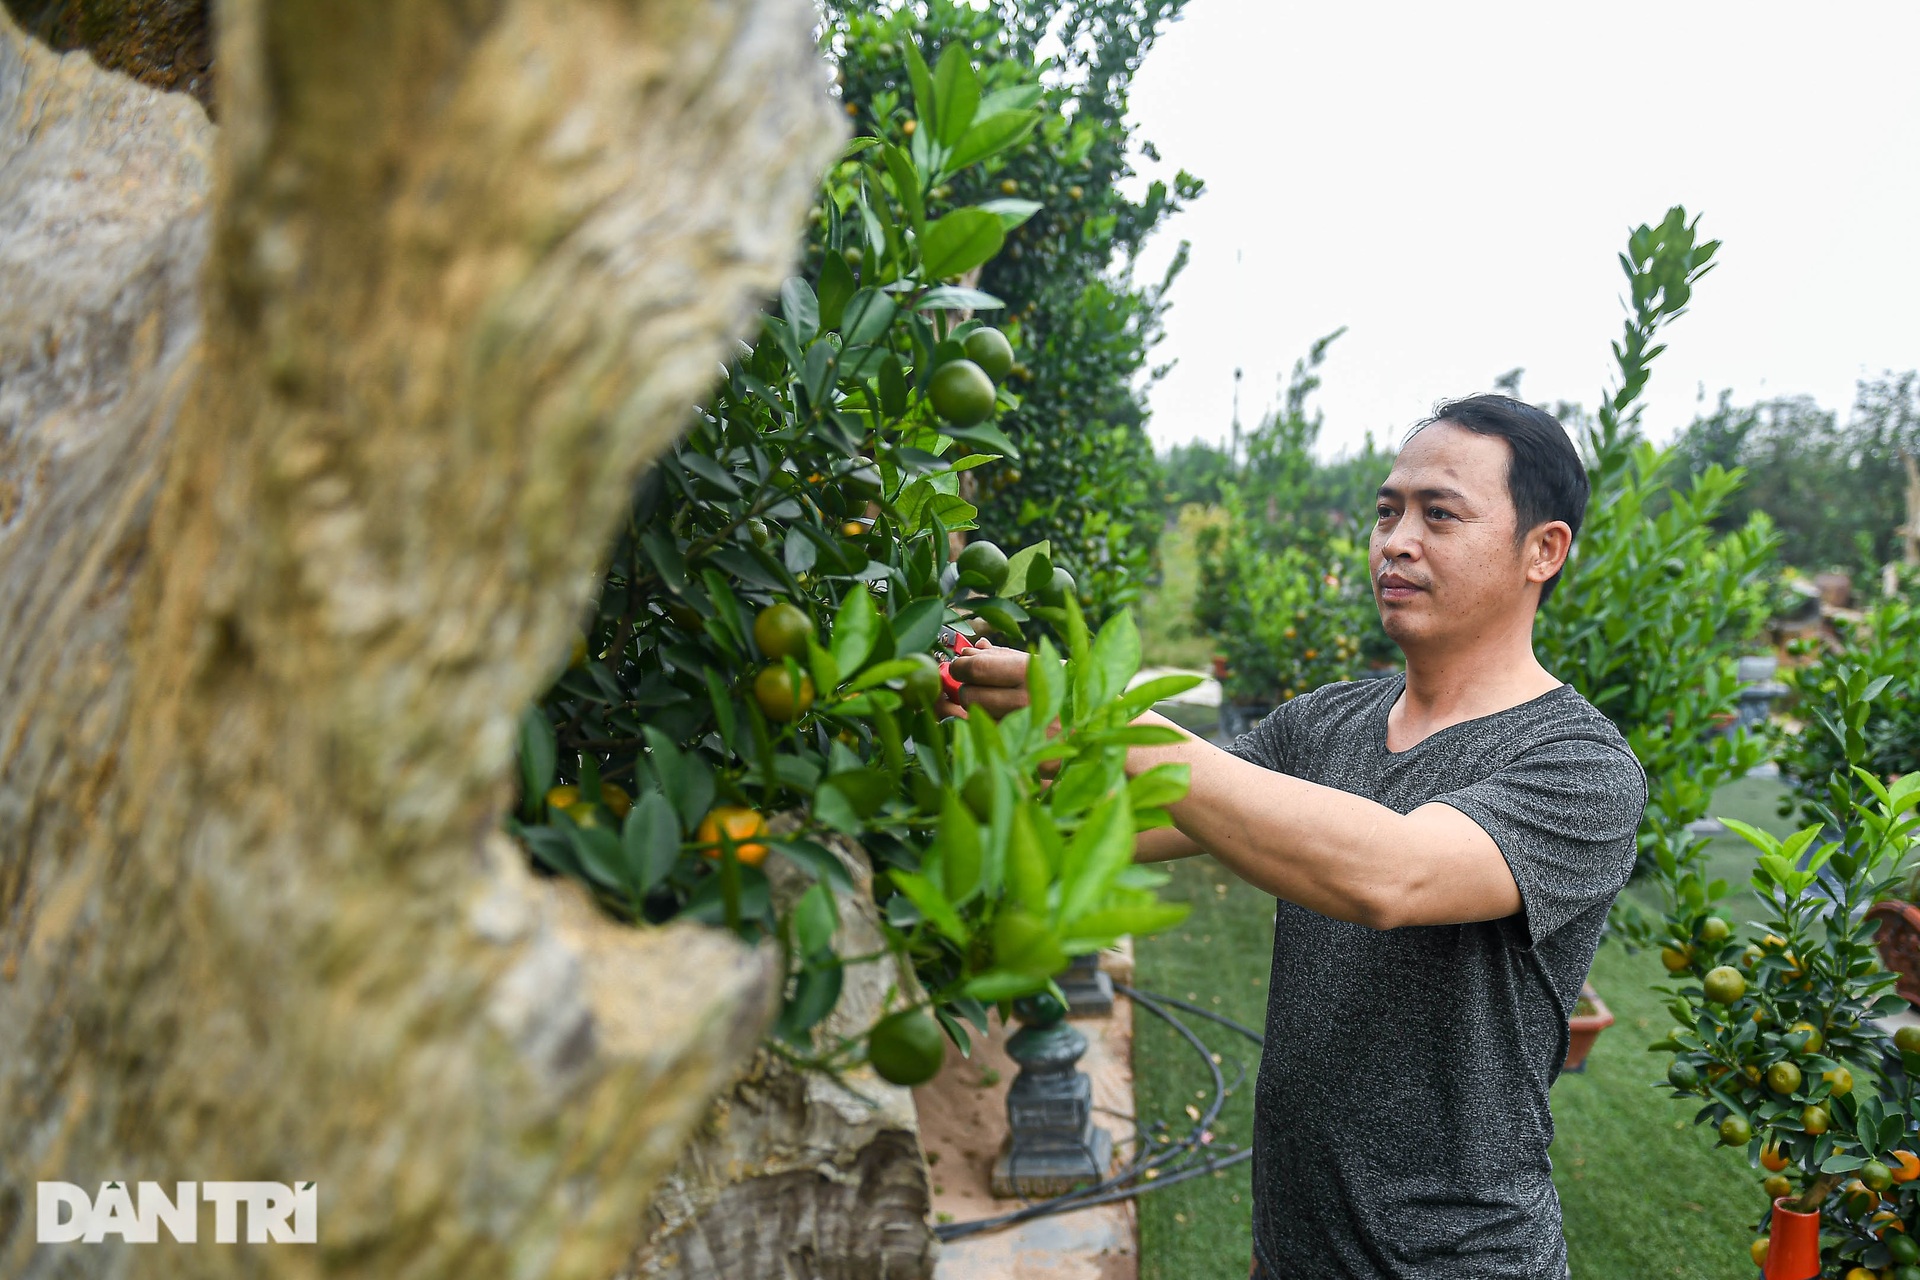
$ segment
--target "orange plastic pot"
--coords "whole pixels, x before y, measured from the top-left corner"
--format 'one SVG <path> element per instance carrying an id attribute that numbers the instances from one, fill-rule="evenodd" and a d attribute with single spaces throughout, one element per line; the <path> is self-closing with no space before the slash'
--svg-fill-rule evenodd
<path id="1" fill-rule="evenodd" d="M 1590 1003 L 1593 1011 L 1589 1014 L 1577 1014 L 1570 1019 L 1568 1049 L 1562 1070 L 1568 1072 L 1582 1072 L 1588 1054 L 1601 1031 L 1614 1024 L 1614 1016 L 1589 983 L 1582 987 L 1581 997 Z"/>
<path id="2" fill-rule="evenodd" d="M 1819 1244 L 1820 1213 L 1798 1213 L 1787 1208 L 1788 1201 L 1783 1198 L 1774 1202 L 1771 1220 L 1768 1250 L 1764 1272 L 1765 1280 L 1816 1280 L 1821 1271 Z"/>

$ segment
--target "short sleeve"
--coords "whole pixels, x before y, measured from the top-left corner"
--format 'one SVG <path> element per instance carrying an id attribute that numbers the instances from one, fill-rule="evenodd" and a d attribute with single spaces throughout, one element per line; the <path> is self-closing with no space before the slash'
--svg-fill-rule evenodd
<path id="1" fill-rule="evenodd" d="M 1521 915 L 1502 922 L 1502 931 L 1514 945 L 1531 948 L 1595 904 L 1609 901 L 1625 886 L 1635 862 L 1636 834 L 1647 798 L 1644 772 L 1625 745 L 1583 735 L 1570 735 L 1535 744 L 1484 780 L 1433 798 L 1467 815 L 1493 839 L 1508 864 L 1522 898 Z"/>
<path id="2" fill-rule="evenodd" d="M 1299 737 L 1298 727 L 1314 696 L 1312 691 L 1284 702 L 1225 748 L 1230 754 L 1276 772 L 1294 773 L 1292 751 Z"/>

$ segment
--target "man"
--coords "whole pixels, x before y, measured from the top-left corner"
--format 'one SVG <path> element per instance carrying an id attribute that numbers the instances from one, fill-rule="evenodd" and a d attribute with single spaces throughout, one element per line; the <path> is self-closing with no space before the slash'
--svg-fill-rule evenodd
<path id="1" fill-rule="evenodd" d="M 1253 1175 L 1254 1275 L 1275 1279 L 1561 1280 L 1567 1257 L 1549 1163 L 1549 1088 L 1566 1053 L 1567 1022 L 1591 964 L 1609 905 L 1629 877 L 1645 795 L 1645 776 L 1615 727 L 1538 663 L 1530 641 L 1535 612 L 1549 599 L 1585 512 L 1587 477 L 1562 425 L 1544 411 L 1491 394 L 1448 403 L 1409 437 L 1380 491 L 1369 566 L 1383 626 L 1407 658 L 1404 677 L 1326 686 L 1289 701 L 1224 751 L 1190 735 L 1177 745 L 1130 750 L 1130 774 L 1170 761 L 1191 766 L 1191 792 L 1171 810 L 1176 827 L 1141 834 L 1140 861 L 1207 854 L 1278 899 L 1266 1039 L 1257 1085 Z M 961 703 L 999 715 L 1024 702 L 1025 653 L 989 648 L 953 663 Z"/>

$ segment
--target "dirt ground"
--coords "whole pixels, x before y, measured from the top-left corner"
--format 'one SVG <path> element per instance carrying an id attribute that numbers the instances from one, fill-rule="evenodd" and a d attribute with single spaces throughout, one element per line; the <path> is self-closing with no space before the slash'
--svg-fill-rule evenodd
<path id="1" fill-rule="evenodd" d="M 915 1091 L 923 1145 L 933 1174 L 933 1206 L 937 1222 L 973 1220 L 1010 1212 L 1025 1202 L 996 1199 L 988 1191 L 992 1166 L 1007 1132 L 1005 1098 L 1016 1069 L 1003 1047 L 1010 1030 L 994 1018 L 992 1037 L 975 1037 L 971 1058 L 963 1058 L 950 1043 L 946 1067 L 935 1080 Z M 1065 1214 L 1042 1217 L 1006 1229 L 945 1244 L 936 1271 L 937 1280 L 1137 1280 L 1137 1228 L 1130 1200 Z M 1096 1122 L 1114 1137 L 1116 1163 L 1132 1156 L 1133 1098 L 1131 1063 L 1132 1007 L 1124 997 L 1117 997 L 1111 1017 L 1071 1020 L 1090 1042 L 1079 1067 L 1092 1078 Z M 1102 966 L 1125 982 L 1131 978 L 1131 955 L 1108 953 Z"/>

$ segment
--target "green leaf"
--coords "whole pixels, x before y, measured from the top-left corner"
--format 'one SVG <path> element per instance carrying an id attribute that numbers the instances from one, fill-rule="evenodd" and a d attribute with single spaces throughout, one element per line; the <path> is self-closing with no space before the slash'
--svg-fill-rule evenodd
<path id="1" fill-rule="evenodd" d="M 997 216 L 978 209 L 959 209 L 928 224 L 920 243 L 923 275 L 931 281 L 961 275 L 995 256 L 1003 246 L 1005 233 Z"/>
<path id="2" fill-rule="evenodd" d="M 922 916 L 940 932 L 956 944 L 965 947 L 971 935 L 952 904 L 938 887 L 929 879 L 916 873 L 895 870 L 890 873 L 893 884 L 920 912 Z"/>
<path id="3" fill-rule="evenodd" d="M 796 276 L 787 279 L 782 285 L 780 293 L 782 315 L 791 330 L 798 345 L 803 348 L 818 334 L 820 321 L 819 306 L 812 288 L 804 278 Z M 688 457 L 703 457 L 691 453 Z"/>
<path id="4" fill-rule="evenodd" d="M 1081 952 L 1111 945 L 1113 941 L 1124 935 L 1144 936 L 1159 932 L 1178 924 L 1188 918 L 1192 907 L 1184 902 L 1148 905 L 1124 906 L 1092 911 L 1073 921 L 1063 945 L 1069 952 Z"/>
<path id="5" fill-rule="evenodd" d="M 1792 863 L 1797 863 L 1801 855 L 1818 837 L 1822 829 L 1820 825 L 1816 824 L 1795 832 L 1777 846 L 1781 856 Z"/>
<path id="6" fill-rule="evenodd" d="M 795 902 L 791 912 L 795 947 L 800 955 L 810 957 L 830 950 L 834 934 L 838 927 L 838 914 L 832 893 L 826 884 L 816 882 Z"/>
<path id="7" fill-rule="evenodd" d="M 1737 819 L 1721 816 L 1718 820 L 1754 847 L 1766 853 L 1774 853 L 1780 849 L 1780 841 L 1770 833 L 1759 829 Z"/>
<path id="8" fill-rule="evenodd" d="M 1132 717 L 1168 698 L 1196 687 L 1204 681 L 1204 677 L 1188 674 L 1160 676 L 1146 681 L 1126 691 L 1119 704 L 1122 714 Z"/>
<path id="9" fill-rule="evenodd" d="M 1016 145 L 1039 123 L 1040 113 L 1036 111 L 1017 110 L 997 112 L 981 117 L 954 146 L 943 167 L 947 173 L 955 173 Z"/>
<path id="10" fill-rule="evenodd" d="M 1019 549 L 1009 557 L 1007 577 L 1002 589 L 1003 594 L 1013 596 L 1030 593 L 1046 585 L 1051 578 L 1053 567 L 1050 554 L 1050 542 L 1044 540 Z"/>
<path id="11" fill-rule="evenodd" d="M 839 330 L 846 304 L 856 291 L 857 283 L 847 263 L 841 254 L 830 248 L 824 252 L 819 281 L 818 310 L 819 323 L 823 330 Z"/>
<path id="12" fill-rule="evenodd" d="M 687 586 L 687 569 L 685 559 L 675 539 L 670 535 L 654 530 L 649 530 L 641 535 L 640 541 L 665 586 L 675 594 L 683 594 Z"/>
<path id="13" fill-rule="evenodd" d="M 905 49 L 908 74 L 922 131 L 930 134 L 937 128 L 937 108 L 932 79 L 920 50 L 913 41 L 907 40 Z"/>
<path id="14" fill-rule="evenodd" d="M 1049 820 L 1029 802 L 1021 802 L 1014 812 L 1008 848 L 1007 877 L 1013 900 L 1034 916 L 1043 916 L 1047 910 L 1051 871 L 1046 854 L 1035 829 L 1038 823 Z"/>
<path id="15" fill-rule="evenodd" d="M 859 670 L 873 648 L 878 631 L 879 617 L 870 594 L 866 589 L 857 587 L 848 592 L 836 616 L 831 635 L 831 655 L 842 677 Z"/>
<path id="16" fill-rule="evenodd" d="M 554 729 L 542 707 L 536 704 L 528 707 L 522 714 L 519 729 L 519 753 L 523 794 L 522 812 L 530 819 L 538 813 L 543 805 L 546 792 L 551 788 L 557 765 L 557 743 Z"/>
<path id="17" fill-rule="evenodd" d="M 788 571 L 796 574 L 806 572 L 813 568 L 818 559 L 818 546 L 798 527 L 791 527 L 787 531 L 783 544 L 782 560 Z"/>
<path id="18" fill-rule="evenodd" d="M 965 995 L 984 1002 L 992 1003 L 1038 993 L 1047 988 L 1050 978 L 995 970 L 978 975 L 967 982 L 962 989 Z"/>
<path id="19" fill-rule="evenodd" d="M 1011 908 L 998 913 L 992 928 L 994 968 L 1048 979 L 1068 966 L 1069 960 L 1059 941 L 1041 919 L 1018 908 Z"/>
<path id="20" fill-rule="evenodd" d="M 842 675 L 841 669 L 831 652 L 810 639 L 808 643 L 808 669 L 813 679 L 817 691 L 830 691 L 838 688 Z"/>
<path id="21" fill-rule="evenodd" d="M 768 841 L 770 848 L 801 868 L 818 881 L 823 881 L 841 893 L 852 892 L 854 886 L 845 866 L 830 850 L 813 841 L 801 839 L 772 839 Z"/>
<path id="22" fill-rule="evenodd" d="M 571 843 L 576 858 L 591 880 L 607 888 L 623 888 L 627 882 L 627 868 L 624 848 L 619 837 L 609 829 L 597 826 L 585 827 L 578 825 L 565 814 L 557 812 L 551 815 L 551 823 L 563 831 Z"/>
<path id="23" fill-rule="evenodd" d="M 1184 763 L 1165 763 L 1153 767 L 1133 777 L 1128 784 L 1129 802 L 1135 809 L 1168 806 L 1184 798 L 1189 790 L 1191 766 Z"/>
<path id="24" fill-rule="evenodd" d="M 1006 305 L 1001 299 L 977 289 L 960 286 L 940 285 L 929 289 L 915 300 L 912 305 L 913 311 L 940 310 L 985 310 L 1002 308 Z"/>
<path id="25" fill-rule="evenodd" d="M 1093 664 L 1101 680 L 1091 699 L 1094 703 L 1102 702 L 1121 691 L 1139 668 L 1141 653 L 1141 643 L 1138 631 L 1128 611 L 1120 610 L 1102 627 L 1093 645 Z"/>
<path id="26" fill-rule="evenodd" d="M 892 620 L 896 653 L 905 655 L 928 652 L 936 641 L 946 610 L 945 602 L 935 597 L 916 601 L 902 609 Z"/>
<path id="27" fill-rule="evenodd" d="M 837 770 L 822 785 L 822 789 L 830 788 L 843 795 L 860 818 L 869 818 L 879 811 L 894 793 L 893 784 L 886 774 L 876 769 L 863 767 Z"/>
<path id="28" fill-rule="evenodd" d="M 1000 219 L 1005 230 L 1011 231 L 1027 221 L 1043 207 L 1040 202 L 1016 198 L 1006 197 L 983 202 L 976 207 L 995 214 Z"/>
<path id="29" fill-rule="evenodd" d="M 1062 872 L 1061 918 L 1069 924 L 1093 908 L 1110 887 L 1114 877 L 1132 861 L 1134 838 L 1130 807 L 1119 794 L 1105 798 L 1092 809 L 1068 846 Z"/>
<path id="30" fill-rule="evenodd" d="M 948 148 L 956 145 L 972 123 L 980 101 L 980 87 L 963 41 L 955 40 L 946 46 L 935 70 L 934 83 L 938 140 Z"/>
<path id="31" fill-rule="evenodd" d="M 629 877 L 640 894 L 645 894 L 664 880 L 679 860 L 681 827 L 672 807 L 662 793 L 656 790 L 648 790 L 635 804 L 626 817 L 622 834 L 622 844 Z"/>
<path id="32" fill-rule="evenodd" d="M 943 888 L 953 902 L 964 903 L 980 888 L 983 854 L 980 826 L 957 792 L 947 788 L 942 795 L 941 812 L 936 836 L 944 882 Z"/>
<path id="33" fill-rule="evenodd" d="M 897 357 L 890 352 L 883 360 L 878 373 L 878 388 L 882 411 L 892 417 L 898 418 L 906 413 L 908 406 L 908 387 L 903 368 Z"/>
<path id="34" fill-rule="evenodd" d="M 806 967 L 798 976 L 793 997 L 782 1009 L 776 1027 L 780 1035 L 791 1043 L 804 1047 L 807 1041 L 805 1033 L 827 1016 L 838 1002 L 843 982 L 843 966 L 835 961 L 824 965 Z"/>
<path id="35" fill-rule="evenodd" d="M 889 145 L 883 149 L 883 159 L 897 195 L 906 211 L 917 236 L 925 237 L 925 215 L 920 175 L 907 153 L 897 146 Z"/>
<path id="36" fill-rule="evenodd" d="M 703 676 L 721 739 L 732 750 L 738 750 L 737 727 L 734 704 L 719 672 L 710 666 L 703 667 Z"/>
<path id="37" fill-rule="evenodd" d="M 968 427 L 941 426 L 941 433 L 951 438 L 982 446 L 1004 457 L 1017 460 L 1021 456 L 1019 448 L 1001 431 L 992 424 L 984 422 Z"/>
<path id="38" fill-rule="evenodd" d="M 588 877 L 573 851 L 571 841 L 563 831 L 556 826 L 520 826 L 519 834 L 538 861 L 552 871 L 579 880 L 584 880 Z"/>
<path id="39" fill-rule="evenodd" d="M 864 288 L 857 291 L 847 303 L 843 313 L 843 345 L 848 347 L 873 343 L 885 333 L 893 321 L 897 308 L 891 297 L 875 288 Z"/>
<path id="40" fill-rule="evenodd" d="M 1024 83 L 999 89 L 987 94 L 982 98 L 978 112 L 979 118 L 1004 111 L 1026 110 L 1038 106 L 1044 94 L 1044 89 L 1040 84 Z"/>
<path id="41" fill-rule="evenodd" d="M 1060 657 L 1051 640 L 1043 637 L 1037 650 L 1028 663 L 1027 681 L 1034 733 L 1042 734 L 1060 713 L 1065 694 L 1066 676 Z"/>
<path id="42" fill-rule="evenodd" d="M 1143 746 L 1174 745 L 1187 740 L 1187 736 L 1171 725 L 1128 724 L 1118 728 L 1104 730 L 1090 736 L 1102 746 Z"/>
<path id="43" fill-rule="evenodd" d="M 807 350 L 802 372 L 802 381 L 810 404 L 818 408 L 831 407 L 836 354 L 831 344 L 820 341 Z M 711 557 L 718 563 L 721 554 L 716 551 Z"/>
<path id="44" fill-rule="evenodd" d="M 894 659 L 870 666 L 847 686 L 848 692 L 857 692 L 908 675 L 921 665 L 909 659 Z"/>
<path id="45" fill-rule="evenodd" d="M 725 923 L 728 917 L 724 875 L 714 874 L 701 879 L 677 918 L 716 925 Z M 766 876 L 756 867 L 741 865 L 737 867 L 738 881 L 736 899 L 739 919 L 743 921 L 758 921 L 769 911 L 771 899 L 771 888 Z"/>
<path id="46" fill-rule="evenodd" d="M 815 819 L 832 829 L 849 836 L 858 836 L 862 828 L 860 817 L 850 800 L 842 791 L 832 785 L 822 784 L 813 794 L 811 806 L 812 813 Z"/>

